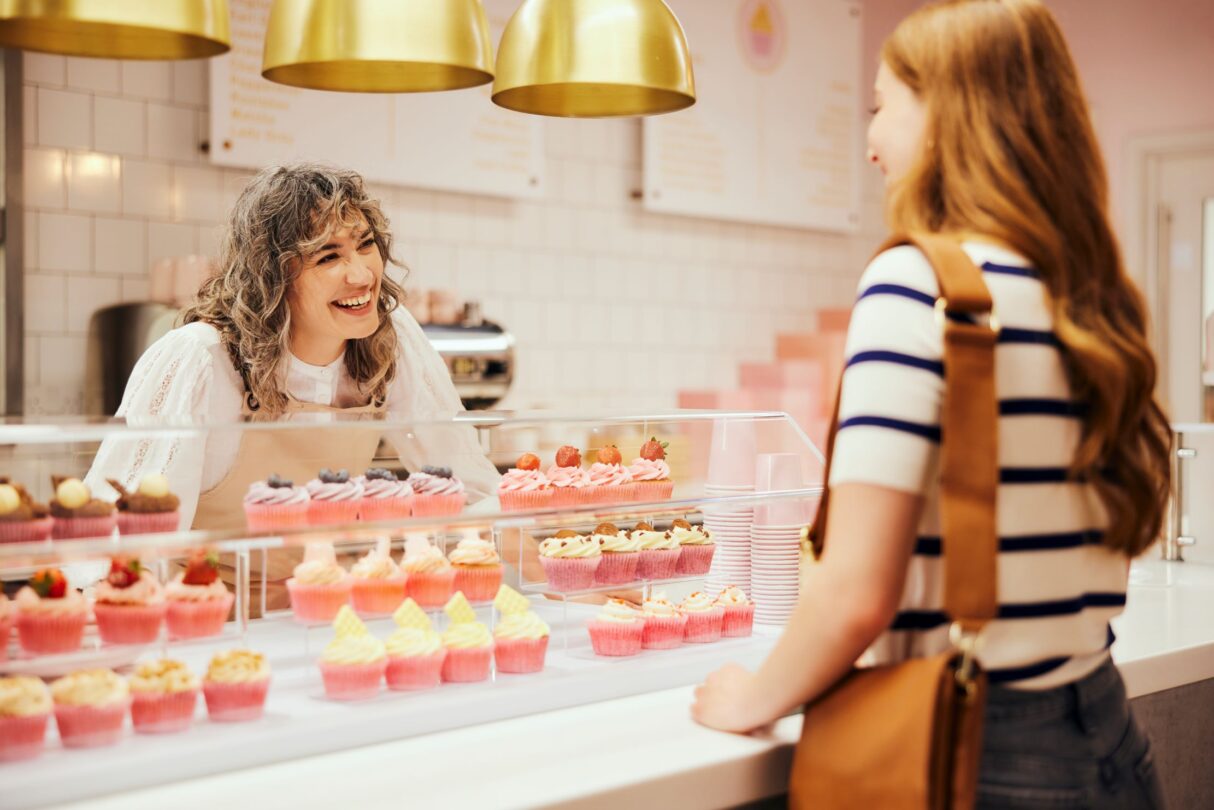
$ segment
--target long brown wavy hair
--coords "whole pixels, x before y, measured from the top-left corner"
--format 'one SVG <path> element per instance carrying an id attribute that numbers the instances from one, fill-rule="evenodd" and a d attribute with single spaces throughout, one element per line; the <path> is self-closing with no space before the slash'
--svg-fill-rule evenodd
<path id="1" fill-rule="evenodd" d="M 889 190 L 886 215 L 892 230 L 984 236 L 1012 247 L 1034 264 L 1049 292 L 1055 331 L 1061 343 L 1073 394 L 1085 405 L 1083 434 L 1070 473 L 1093 482 L 1109 515 L 1104 545 L 1133 557 L 1155 541 L 1160 533 L 1170 489 L 1170 427 L 1154 396 L 1157 368 L 1147 340 L 1147 316 L 1143 298 L 1128 277 L 1109 222 L 1107 178 L 1075 66 L 1056 20 L 1039 0 L 947 0 L 923 7 L 903 20 L 882 48 L 882 60 L 924 103 L 928 119 L 924 150 L 916 165 Z"/>
<path id="2" fill-rule="evenodd" d="M 291 324 L 287 293 L 300 264 L 325 243 L 336 230 L 367 223 L 385 265 L 396 262 L 391 253 L 392 235 L 378 202 L 370 197 L 360 174 L 309 162 L 263 169 L 248 183 L 233 207 L 222 244 L 219 272 L 201 285 L 196 303 L 183 314 L 184 323 L 200 321 L 214 325 L 243 379 L 250 407 L 270 416 L 284 412 L 288 402 L 283 377 Z M 377 305 L 380 321 L 377 330 L 367 338 L 347 340 L 344 359 L 347 372 L 369 398 L 382 401 L 395 374 L 399 342 L 390 315 L 403 299 L 404 292 L 386 273 L 382 275 Z"/>

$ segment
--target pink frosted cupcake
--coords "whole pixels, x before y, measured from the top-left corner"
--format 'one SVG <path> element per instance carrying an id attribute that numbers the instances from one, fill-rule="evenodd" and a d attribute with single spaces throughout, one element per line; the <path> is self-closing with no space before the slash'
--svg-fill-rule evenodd
<path id="1" fill-rule="evenodd" d="M 741 589 L 733 585 L 729 585 L 718 594 L 715 604 L 723 610 L 722 637 L 744 637 L 752 635 L 755 606 Z"/>
<path id="2" fill-rule="evenodd" d="M 494 599 L 502 582 L 503 568 L 495 546 L 492 542 L 481 539 L 475 530 L 465 530 L 466 535 L 449 555 L 449 560 L 455 572 L 454 589 L 463 593 L 470 602 L 488 602 Z"/>
<path id="3" fill-rule="evenodd" d="M 477 620 L 472 607 L 462 594 L 457 592 L 444 608 L 452 623 L 442 635 L 441 640 L 447 654 L 442 666 L 441 677 L 444 682 L 468 683 L 486 680 L 489 676 L 493 656 L 494 642 L 487 627 Z"/>
<path id="4" fill-rule="evenodd" d="M 310 525 L 317 526 L 351 523 L 357 521 L 364 494 L 364 489 L 357 479 L 351 480 L 349 473 L 345 468 L 335 472 L 327 468 L 321 470 L 317 478 L 308 482 L 305 488 L 310 498 L 308 506 L 308 521 Z"/>
<path id="5" fill-rule="evenodd" d="M 463 482 L 456 478 L 450 468 L 426 466 L 419 471 L 412 473 L 407 480 L 414 493 L 413 512 L 414 516 L 446 516 L 459 514 L 466 502 L 467 498 Z"/>
<path id="6" fill-rule="evenodd" d="M 595 572 L 595 583 L 606 585 L 621 585 L 633 582 L 637 579 L 637 572 L 640 555 L 640 542 L 632 538 L 629 532 L 619 530 L 614 524 L 604 523 L 596 527 L 590 538 L 599 544 L 601 555 L 601 561 Z"/>
<path id="7" fill-rule="evenodd" d="M 38 570 L 28 584 L 18 592 L 16 600 L 18 610 L 17 626 L 20 645 L 27 653 L 46 654 L 71 652 L 80 648 L 88 615 L 88 603 L 79 592 L 69 587 L 60 569 Z"/>
<path id="8" fill-rule="evenodd" d="M 598 450 L 596 463 L 591 466 L 588 472 L 591 484 L 595 489 L 597 503 L 608 504 L 626 503 L 634 500 L 634 488 L 632 475 L 628 468 L 623 466 L 621 454 L 616 446 L 610 445 Z"/>
<path id="9" fill-rule="evenodd" d="M 596 570 L 600 564 L 602 556 L 599 543 L 572 530 L 561 530 L 556 535 L 541 542 L 539 546 L 539 557 L 550 587 L 557 592 L 568 592 L 586 589 L 594 586 Z"/>
<path id="10" fill-rule="evenodd" d="M 310 497 L 306 488 L 294 486 L 292 481 L 283 479 L 276 475 L 272 475 L 264 482 L 254 482 L 242 501 L 249 531 L 266 531 L 306 526 L 308 521 Z"/>
<path id="11" fill-rule="evenodd" d="M 674 487 L 669 466 L 665 459 L 666 443 L 660 442 L 654 437 L 641 446 L 639 457 L 633 460 L 628 469 L 632 476 L 634 489 L 634 500 L 638 502 L 656 502 L 670 499 Z"/>
<path id="12" fill-rule="evenodd" d="M 723 609 L 715 605 L 713 601 L 706 593 L 696 591 L 685 598 L 678 608 L 688 620 L 684 632 L 684 641 L 690 643 L 706 643 L 718 641 L 721 637 L 724 613 Z"/>
<path id="13" fill-rule="evenodd" d="M 31 677 L 0 678 L 0 763 L 32 759 L 40 755 L 44 747 L 46 729 L 53 706 L 50 692 L 40 679 Z"/>
<path id="14" fill-rule="evenodd" d="M 354 609 L 361 615 L 389 615 L 398 608 L 406 597 L 407 576 L 391 557 L 388 537 L 382 537 L 377 541 L 377 545 L 353 566 L 350 572 Z"/>
<path id="15" fill-rule="evenodd" d="M 217 722 L 240 722 L 257 720 L 263 716 L 271 675 L 270 667 L 263 654 L 247 650 L 233 650 L 214 654 L 211 660 L 202 688 L 210 720 Z"/>
<path id="16" fill-rule="evenodd" d="M 441 682 L 442 670 L 447 654 L 440 637 L 433 629 L 429 619 L 419 606 L 408 598 L 392 616 L 398 628 L 386 641 L 388 660 L 386 675 L 388 688 L 398 691 L 412 691 L 436 687 Z"/>
<path id="17" fill-rule="evenodd" d="M 682 645 L 687 618 L 666 598 L 665 592 L 656 591 L 643 603 L 642 612 L 645 624 L 643 634 L 642 646 L 646 649 L 672 649 Z"/>
<path id="18" fill-rule="evenodd" d="M 671 538 L 679 544 L 680 553 L 675 571 L 676 575 L 695 576 L 708 574 L 715 551 L 715 544 L 710 531 L 701 527 L 694 527 L 685 520 L 674 520 L 670 532 Z"/>
<path id="19" fill-rule="evenodd" d="M 199 680 L 182 662 L 166 659 L 140 662 L 128 683 L 132 697 L 131 712 L 135 733 L 151 734 L 180 732 L 188 729 L 192 723 L 199 690 Z"/>
<path id="20" fill-rule="evenodd" d="M 188 561 L 186 570 L 174 578 L 165 589 L 167 603 L 166 624 L 171 639 L 183 639 L 215 636 L 221 633 L 234 601 L 234 595 L 228 591 L 219 576 L 219 559 L 217 553 L 201 550 L 193 553 Z"/>
<path id="21" fill-rule="evenodd" d="M 337 563 L 335 551 L 330 542 L 307 543 L 304 560 L 294 570 L 293 575 L 286 583 L 295 620 L 305 624 L 320 624 L 332 622 L 341 608 L 350 602 L 353 588 L 353 581 L 349 574 Z"/>
<path id="22" fill-rule="evenodd" d="M 109 644 L 148 644 L 156 641 L 167 610 L 167 605 L 163 588 L 151 571 L 143 567 L 138 559 L 118 556 L 111 559 L 111 568 L 107 578 L 96 584 L 94 613 L 102 641 Z"/>
<path id="23" fill-rule="evenodd" d="M 640 579 L 651 581 L 669 579 L 675 576 L 681 552 L 680 546 L 670 533 L 656 530 L 649 523 L 638 523 L 631 534 L 632 539 L 640 544 L 640 557 L 637 574 Z"/>
<path id="24" fill-rule="evenodd" d="M 333 700 L 357 700 L 370 698 L 379 693 L 387 666 L 387 657 L 384 644 L 370 634 L 366 627 L 347 604 L 341 608 L 334 622 L 336 636 L 325 648 L 319 663 L 326 695 Z"/>
<path id="25" fill-rule="evenodd" d="M 0 662 L 8 659 L 8 645 L 12 627 L 16 624 L 17 606 L 0 591 Z"/>
<path id="26" fill-rule="evenodd" d="M 444 606 L 454 593 L 455 571 L 440 549 L 430 544 L 424 537 L 415 535 L 407 539 L 401 566 L 408 576 L 406 590 L 407 596 L 424 608 L 436 608 Z"/>
<path id="27" fill-rule="evenodd" d="M 582 460 L 580 453 L 576 448 L 566 445 L 558 449 L 555 459 L 555 464 L 547 470 L 546 477 L 552 490 L 551 506 L 557 507 L 586 505 L 596 503 L 597 489 L 592 486 L 589 474 L 581 468 Z"/>
<path id="28" fill-rule="evenodd" d="M 56 495 L 50 502 L 50 512 L 53 518 L 52 537 L 56 539 L 98 538 L 111 536 L 116 526 L 115 504 L 92 497 L 92 493 L 84 483 L 74 478 L 53 477 Z"/>
<path id="29" fill-rule="evenodd" d="M 538 672 L 543 669 L 550 633 L 549 626 L 530 609 L 530 600 L 507 586 L 502 585 L 493 603 L 502 616 L 494 630 L 494 654 L 498 673 L 524 674 Z"/>
<path id="30" fill-rule="evenodd" d="M 413 509 L 413 488 L 406 482 L 400 481 L 392 471 L 381 468 L 370 468 L 357 481 L 363 487 L 363 494 L 359 509 L 359 516 L 361 520 L 370 522 L 402 519 L 411 516 Z"/>
<path id="31" fill-rule="evenodd" d="M 106 746 L 116 743 L 121 738 L 131 700 L 127 682 L 109 669 L 94 669 L 76 672 L 52 682 L 50 689 L 54 704 L 54 711 L 60 738 L 64 746 L 70 748 L 86 748 Z"/>
<path id="32" fill-rule="evenodd" d="M 161 475 L 148 475 L 141 479 L 135 492 L 128 492 L 121 482 L 114 479 L 106 479 L 119 495 L 116 505 L 118 526 L 120 535 L 130 535 L 172 532 L 177 531 L 179 524 L 179 498 L 170 492 L 167 479 Z"/>
<path id="33" fill-rule="evenodd" d="M 540 469 L 540 459 L 533 454 L 527 453 L 519 457 L 515 467 L 507 471 L 499 481 L 498 492 L 500 506 L 503 511 L 517 511 L 547 508 L 552 505 L 553 491 L 547 477 Z"/>
<path id="34" fill-rule="evenodd" d="M 10 483 L 8 478 L 0 476 L 0 543 L 25 542 L 38 542 L 47 540 L 51 535 L 52 523 L 47 506 L 35 502 L 21 484 Z"/>
<path id="35" fill-rule="evenodd" d="M 631 605 L 621 600 L 611 599 L 606 604 L 601 612 L 587 624 L 593 650 L 596 655 L 614 657 L 635 655 L 641 652 L 645 622 L 640 613 Z"/>

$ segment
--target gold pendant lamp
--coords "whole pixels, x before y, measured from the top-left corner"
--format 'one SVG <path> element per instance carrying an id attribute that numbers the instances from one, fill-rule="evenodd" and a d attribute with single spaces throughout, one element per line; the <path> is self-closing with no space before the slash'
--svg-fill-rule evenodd
<path id="1" fill-rule="evenodd" d="M 271 10 L 264 46 L 262 75 L 268 80 L 293 86 L 332 91 L 397 93 L 453 90 L 485 84 L 493 79 L 493 55 L 487 20 L 480 0 L 275 0 Z"/>
<path id="2" fill-rule="evenodd" d="M 0 0 L 0 47 L 87 57 L 127 59 L 189 59 L 215 56 L 230 50 L 228 0 Z"/>
<path id="3" fill-rule="evenodd" d="M 696 100 L 691 56 L 682 27 L 671 10 L 660 0 L 525 0 L 509 22 L 500 42 L 492 99 L 497 105 L 521 112 L 560 117 L 605 117 L 647 115 L 672 112 L 691 106 Z"/>

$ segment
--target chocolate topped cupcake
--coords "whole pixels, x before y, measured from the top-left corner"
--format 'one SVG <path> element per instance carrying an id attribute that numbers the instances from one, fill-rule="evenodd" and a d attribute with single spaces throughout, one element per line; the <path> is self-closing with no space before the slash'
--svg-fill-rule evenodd
<path id="1" fill-rule="evenodd" d="M 36 503 L 23 486 L 12 482 L 6 477 L 0 477 L 0 542 L 33 542 L 47 539 L 50 535 L 52 522 L 48 516 L 49 512 L 47 505 Z"/>
<path id="2" fill-rule="evenodd" d="M 179 498 L 170 492 L 167 479 L 162 475 L 148 475 L 140 479 L 138 487 L 134 492 L 128 492 L 118 480 L 106 479 L 120 496 L 117 502 L 119 532 L 124 535 L 176 531 L 179 523 Z"/>
<path id="3" fill-rule="evenodd" d="M 58 539 L 68 539 L 90 537 L 103 537 L 112 534 L 116 521 L 114 504 L 93 497 L 88 487 L 78 479 L 56 476 L 51 479 L 55 487 L 55 494 L 50 503 L 50 512 L 54 519 L 53 536 Z"/>

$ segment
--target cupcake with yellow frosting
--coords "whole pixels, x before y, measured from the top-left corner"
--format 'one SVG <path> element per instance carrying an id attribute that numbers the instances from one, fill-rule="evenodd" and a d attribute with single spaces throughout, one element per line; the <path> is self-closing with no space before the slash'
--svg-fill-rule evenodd
<path id="1" fill-rule="evenodd" d="M 601 553 L 601 561 L 595 572 L 595 583 L 605 585 L 621 585 L 630 583 L 636 580 L 641 548 L 639 540 L 634 540 L 629 532 L 619 530 L 613 523 L 602 523 L 592 532 L 591 539 L 598 543 Z"/>
<path id="2" fill-rule="evenodd" d="M 111 478 L 106 481 L 120 494 L 115 506 L 118 510 L 117 521 L 120 535 L 172 532 L 178 530 L 180 498 L 170 492 L 168 480 L 162 475 L 156 474 L 141 477 L 135 492 L 128 492 L 121 482 Z"/>
<path id="3" fill-rule="evenodd" d="M 679 544 L 680 551 L 675 574 L 689 576 L 706 575 L 710 569 L 715 550 L 715 544 L 711 532 L 702 527 L 695 527 L 685 520 L 674 520 L 670 532 L 671 538 Z"/>
<path id="4" fill-rule="evenodd" d="M 0 678 L 0 762 L 7 762 L 32 759 L 40 755 L 44 747 L 45 734 L 53 704 L 49 691 L 41 679 L 30 677 Z"/>
<path id="5" fill-rule="evenodd" d="M 718 595 L 715 604 L 723 610 L 722 637 L 743 637 L 752 635 L 755 607 L 742 589 L 733 585 L 728 585 Z"/>
<path id="6" fill-rule="evenodd" d="M 458 682 L 462 683 L 483 681 L 489 677 L 493 654 L 494 642 L 487 627 L 476 619 L 475 613 L 463 594 L 457 592 L 443 609 L 452 622 L 440 639 L 447 652 L 441 671 L 441 677 L 444 682 Z"/>
<path id="7" fill-rule="evenodd" d="M 674 604 L 669 601 L 663 591 L 656 591 L 642 604 L 642 613 L 645 623 L 643 632 L 642 645 L 644 649 L 670 649 L 681 646 L 687 619 Z"/>
<path id="8" fill-rule="evenodd" d="M 131 699 L 127 681 L 108 668 L 79 671 L 58 679 L 51 684 L 50 689 L 54 704 L 54 711 L 60 738 L 64 746 L 70 748 L 87 748 L 104 746 L 116 743 L 121 737 Z"/>
<path id="9" fill-rule="evenodd" d="M 599 613 L 587 624 L 593 650 L 597 655 L 614 657 L 635 655 L 641 652 L 645 620 L 642 615 L 630 604 L 621 600 L 610 599 Z"/>
<path id="10" fill-rule="evenodd" d="M 335 551 L 330 542 L 307 543 L 304 561 L 294 568 L 293 576 L 286 582 L 295 619 L 302 623 L 327 623 L 333 621 L 339 610 L 350 602 L 354 582 L 346 571 L 337 563 Z"/>
<path id="11" fill-rule="evenodd" d="M 690 643 L 705 643 L 718 641 L 721 637 L 724 611 L 705 593 L 697 591 L 686 597 L 678 608 L 687 619 L 684 631 L 684 641 Z"/>
<path id="12" fill-rule="evenodd" d="M 449 554 L 448 558 L 455 572 L 454 589 L 463 593 L 470 602 L 487 602 L 494 599 L 502 582 L 503 568 L 494 543 L 481 539 L 475 530 L 467 530 L 467 534 Z"/>
<path id="13" fill-rule="evenodd" d="M 334 700 L 356 700 L 374 697 L 379 691 L 387 665 L 387 653 L 383 643 L 371 635 L 365 625 L 348 605 L 342 605 L 334 621 L 335 637 L 325 648 L 319 663 L 326 695 Z"/>
<path id="14" fill-rule="evenodd" d="M 173 733 L 187 730 L 192 722 L 199 690 L 199 680 L 186 665 L 178 661 L 167 659 L 140 662 L 128 682 L 132 699 L 131 712 L 134 729 L 137 733 Z"/>
<path id="15" fill-rule="evenodd" d="M 391 690 L 410 691 L 435 687 L 440 683 L 442 670 L 447 654 L 440 637 L 434 630 L 428 617 L 413 599 L 406 599 L 392 616 L 398 628 L 386 641 L 388 660 L 386 675 L 388 686 Z"/>
<path id="16" fill-rule="evenodd" d="M 50 512 L 53 518 L 52 536 L 57 539 L 68 539 L 110 536 L 117 524 L 114 503 L 94 498 L 88 486 L 76 478 L 53 477 L 55 496 L 50 502 Z"/>
<path id="17" fill-rule="evenodd" d="M 439 608 L 446 604 L 453 594 L 456 573 L 451 564 L 438 547 L 432 545 L 422 536 L 415 536 L 407 539 L 401 565 L 408 578 L 405 594 L 423 608 Z"/>
<path id="18" fill-rule="evenodd" d="M 27 653 L 46 654 L 71 652 L 80 648 L 88 615 L 88 604 L 80 592 L 70 587 L 60 569 L 51 568 L 37 571 L 17 594 L 16 601 L 18 609 L 17 628 L 20 645 Z"/>
<path id="19" fill-rule="evenodd" d="M 238 649 L 216 653 L 211 660 L 202 687 L 209 717 L 214 722 L 238 722 L 256 720 L 262 718 L 271 677 L 270 665 L 263 654 L 249 650 Z"/>
<path id="20" fill-rule="evenodd" d="M 549 626 L 531 609 L 530 599 L 502 584 L 493 604 L 502 617 L 494 629 L 494 650 L 497 672 L 502 673 L 530 673 L 542 671 L 550 634 Z"/>
<path id="21" fill-rule="evenodd" d="M 591 588 L 594 584 L 596 571 L 601 562 L 602 555 L 599 544 L 590 537 L 565 529 L 541 542 L 539 546 L 540 561 L 546 575 L 549 586 L 555 591 L 567 592 Z"/>
<path id="22" fill-rule="evenodd" d="M 655 530 L 650 524 L 643 522 L 637 524 L 631 534 L 632 539 L 640 545 L 640 558 L 638 564 L 638 578 L 645 580 L 656 580 L 669 579 L 675 576 L 681 551 L 679 542 L 667 532 Z"/>
<path id="23" fill-rule="evenodd" d="M 351 568 L 352 590 L 354 608 L 360 615 L 373 616 L 389 615 L 405 600 L 407 577 L 390 555 L 390 540 L 385 536 L 377 540 L 376 547 L 370 551 Z"/>
<path id="24" fill-rule="evenodd" d="M 47 505 L 35 502 L 23 486 L 12 482 L 6 477 L 0 477 L 0 543 L 44 541 L 51 536 L 52 522 Z"/>

